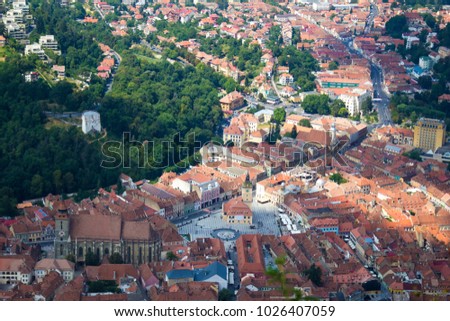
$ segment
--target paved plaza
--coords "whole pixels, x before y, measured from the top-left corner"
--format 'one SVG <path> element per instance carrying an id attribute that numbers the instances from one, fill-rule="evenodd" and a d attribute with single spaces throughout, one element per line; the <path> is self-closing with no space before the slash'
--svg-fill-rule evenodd
<path id="1" fill-rule="evenodd" d="M 238 236 L 241 234 L 267 234 L 280 235 L 280 231 L 277 222 L 278 213 L 277 211 L 277 207 L 269 203 L 261 204 L 254 201 L 251 206 L 253 213 L 253 229 L 250 225 L 242 224 L 231 224 L 227 223 L 221 219 L 222 210 L 215 210 L 208 213 L 206 212 L 195 217 L 190 217 L 184 220 L 177 220 L 176 223 L 180 234 L 189 234 L 192 239 L 207 237 L 218 237 L 214 230 L 227 229 L 232 229 Z M 236 240 L 225 240 L 229 237 L 225 237 L 224 241 L 227 249 L 231 245 L 230 242 Z"/>

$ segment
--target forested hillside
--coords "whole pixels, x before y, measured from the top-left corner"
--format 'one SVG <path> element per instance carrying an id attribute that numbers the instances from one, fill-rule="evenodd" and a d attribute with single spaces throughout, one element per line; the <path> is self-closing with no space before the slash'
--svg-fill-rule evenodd
<path id="1" fill-rule="evenodd" d="M 117 171 L 109 170 L 100 170 L 99 165 L 101 161 L 99 145 L 95 143 L 89 144 L 79 128 L 73 126 L 63 127 L 52 126 L 48 129 L 44 128 L 47 120 L 43 112 L 48 109 L 50 105 L 58 105 L 58 101 L 64 103 L 61 94 L 67 97 L 76 97 L 83 100 L 83 96 L 70 94 L 72 88 L 68 85 L 69 94 L 62 92 L 60 86 L 51 88 L 42 81 L 31 83 L 25 83 L 23 73 L 33 67 L 22 58 L 14 57 L 4 63 L 0 63 L 0 129 L 2 133 L 0 137 L 0 215 L 10 215 L 14 213 L 15 202 L 29 198 L 39 197 L 49 193 L 64 193 L 90 189 L 113 183 L 117 180 Z"/>

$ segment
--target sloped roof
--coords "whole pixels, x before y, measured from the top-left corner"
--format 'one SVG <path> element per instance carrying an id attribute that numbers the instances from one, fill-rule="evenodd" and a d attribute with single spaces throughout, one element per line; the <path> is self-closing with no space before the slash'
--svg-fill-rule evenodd
<path id="1" fill-rule="evenodd" d="M 206 267 L 202 269 L 195 270 L 194 279 L 194 281 L 205 281 L 211 278 L 216 275 L 225 280 L 227 280 L 227 267 L 221 263 L 220 263 L 216 261 L 212 263 Z"/>
<path id="2" fill-rule="evenodd" d="M 43 259 L 38 262 L 37 263 L 34 269 L 37 270 L 47 270 L 56 269 L 61 271 L 65 271 L 69 270 L 74 271 L 75 265 L 75 264 L 65 259 L 57 259 L 45 258 L 47 259 Z"/>
<path id="3" fill-rule="evenodd" d="M 71 228 L 70 234 L 72 238 L 83 238 L 90 239 L 88 238 L 97 239 L 120 240 L 121 236 L 121 219 L 119 216 L 99 215 L 71 215 L 70 230 Z"/>
<path id="4" fill-rule="evenodd" d="M 175 270 L 168 271 L 166 274 L 166 278 L 169 279 L 181 279 L 194 278 L 194 272 L 193 270 L 183 269 L 173 269 Z"/>
<path id="5" fill-rule="evenodd" d="M 159 237 L 148 222 L 126 221 L 123 224 L 122 237 L 123 239 L 144 240 L 156 239 Z"/>

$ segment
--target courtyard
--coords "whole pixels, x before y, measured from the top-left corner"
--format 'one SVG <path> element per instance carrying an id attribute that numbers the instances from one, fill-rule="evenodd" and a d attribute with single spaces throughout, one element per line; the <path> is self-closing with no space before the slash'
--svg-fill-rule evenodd
<path id="1" fill-rule="evenodd" d="M 235 240 L 242 234 L 267 234 L 280 235 L 280 230 L 277 223 L 278 214 L 277 207 L 269 203 L 263 204 L 254 201 L 251 205 L 253 216 L 253 225 L 241 224 L 231 224 L 227 223 L 221 219 L 222 209 L 218 209 L 210 211 L 205 211 L 198 215 L 174 222 L 177 226 L 180 234 L 184 235 L 189 234 L 191 239 L 207 237 L 217 237 L 223 240 L 227 249 L 234 244 Z"/>

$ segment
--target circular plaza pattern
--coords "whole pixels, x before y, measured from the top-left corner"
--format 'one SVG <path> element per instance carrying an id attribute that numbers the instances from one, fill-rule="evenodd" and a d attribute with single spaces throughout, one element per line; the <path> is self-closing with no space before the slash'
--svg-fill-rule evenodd
<path id="1" fill-rule="evenodd" d="M 238 238 L 239 234 L 239 232 L 233 229 L 223 228 L 225 229 L 217 229 L 212 232 L 212 236 L 220 239 L 226 241 L 234 240 Z"/>

